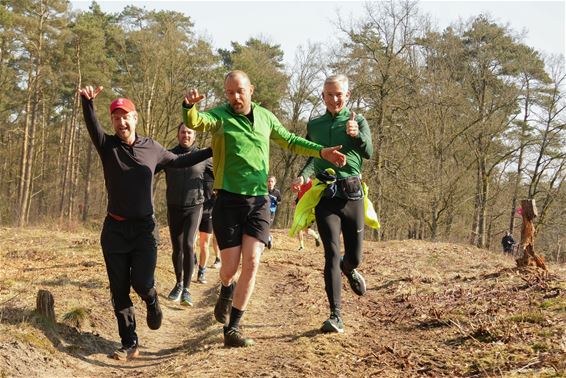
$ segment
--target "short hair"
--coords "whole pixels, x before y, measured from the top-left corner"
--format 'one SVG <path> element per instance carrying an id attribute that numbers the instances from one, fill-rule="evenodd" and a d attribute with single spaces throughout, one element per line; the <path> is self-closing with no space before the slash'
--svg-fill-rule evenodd
<path id="1" fill-rule="evenodd" d="M 224 84 L 229 79 L 231 79 L 239 75 L 247 79 L 250 84 L 251 84 L 251 82 L 247 73 L 241 70 L 233 70 L 227 73 L 225 77 Z"/>
<path id="2" fill-rule="evenodd" d="M 195 130 L 188 127 L 183 123 L 185 122 L 181 122 L 178 124 L 177 131 L 178 133 L 183 125 L 184 126 L 188 128 L 190 130 L 194 131 L 196 135 L 196 131 Z"/>
<path id="3" fill-rule="evenodd" d="M 324 85 L 331 83 L 337 83 L 341 84 L 342 88 L 345 92 L 349 90 L 349 80 L 347 76 L 343 74 L 336 74 L 338 75 L 333 75 L 326 78 L 324 82 Z"/>

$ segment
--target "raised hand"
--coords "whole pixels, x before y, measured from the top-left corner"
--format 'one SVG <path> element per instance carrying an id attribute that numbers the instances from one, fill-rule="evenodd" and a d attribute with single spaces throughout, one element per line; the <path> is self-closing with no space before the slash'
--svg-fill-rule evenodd
<path id="1" fill-rule="evenodd" d="M 194 89 L 191 89 L 186 93 L 184 97 L 184 101 L 186 104 L 193 105 L 199 102 L 206 97 L 203 95 L 199 95 L 198 91 L 196 88 L 192 88 Z"/>
<path id="2" fill-rule="evenodd" d="M 351 112 L 350 117 L 346 124 L 346 133 L 351 137 L 357 137 L 359 133 L 359 128 L 358 124 L 355 120 L 356 113 L 355 112 Z"/>
<path id="3" fill-rule="evenodd" d="M 102 93 L 103 88 L 102 86 L 98 86 L 95 88 L 92 86 L 85 86 L 85 87 L 78 90 L 79 94 L 89 100 L 93 100 L 101 91 Z"/>
<path id="4" fill-rule="evenodd" d="M 346 156 L 338 151 L 342 148 L 342 144 L 338 146 L 329 147 L 323 148 L 320 152 L 320 156 L 324 159 L 328 161 L 338 167 L 342 167 L 346 165 Z"/>

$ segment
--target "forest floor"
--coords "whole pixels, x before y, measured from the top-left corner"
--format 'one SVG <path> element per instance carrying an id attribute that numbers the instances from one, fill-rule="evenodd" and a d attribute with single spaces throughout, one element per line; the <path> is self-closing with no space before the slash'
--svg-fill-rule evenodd
<path id="1" fill-rule="evenodd" d="M 184 307 L 165 299 L 174 283 L 167 229 L 162 229 L 156 276 L 164 317 L 162 328 L 151 332 L 145 323 L 145 306 L 134 293 L 141 354 L 135 361 L 118 362 L 107 355 L 119 346 L 116 325 L 110 301 L 107 277 L 96 231 L 61 231 L 44 228 L 0 228 L 0 377 L 24 376 L 59 377 L 95 376 L 290 377 L 300 376 L 335 377 L 412 377 L 566 376 L 566 266 L 549 265 L 548 275 L 535 270 L 517 270 L 511 257 L 465 245 L 419 241 L 366 242 L 361 271 L 369 287 L 365 296 L 359 297 L 352 293 L 344 278 L 343 302 L 344 334 L 321 334 L 318 329 L 329 314 L 323 284 L 323 252 L 308 238 L 306 250 L 298 251 L 298 240 L 289 238 L 286 230 L 274 230 L 274 248 L 264 252 L 253 297 L 242 321 L 245 334 L 258 342 L 252 348 L 230 349 L 223 347 L 222 327 L 214 319 L 212 314 L 219 284 L 217 270 L 208 268 L 208 284 L 191 283 L 194 307 Z M 38 289 L 50 290 L 55 300 L 56 323 L 50 323 L 34 312 Z"/>

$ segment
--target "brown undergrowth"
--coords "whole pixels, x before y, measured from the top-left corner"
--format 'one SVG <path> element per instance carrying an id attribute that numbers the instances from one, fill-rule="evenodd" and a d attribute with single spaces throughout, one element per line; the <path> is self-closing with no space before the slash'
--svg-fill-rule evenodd
<path id="1" fill-rule="evenodd" d="M 298 242 L 288 237 L 285 230 L 274 230 L 274 249 L 264 252 L 253 299 L 242 320 L 245 333 L 256 340 L 257 346 L 246 349 L 225 349 L 222 345 L 221 326 L 214 321 L 212 311 L 217 291 L 217 270 L 208 269 L 208 284 L 191 283 L 194 307 L 186 308 L 164 299 L 174 282 L 166 229 L 162 229 L 156 276 L 165 318 L 161 330 L 151 332 L 145 324 L 145 307 L 134 294 L 142 356 L 137 360 L 121 364 L 106 355 L 119 344 L 110 302 L 107 279 L 96 232 L 2 228 L 0 232 L 0 376 L 110 376 L 283 377 L 306 376 L 331 377 L 408 377 L 415 376 L 448 377 L 535 376 L 566 376 L 566 268 L 550 264 L 548 275 L 536 270 L 517 270 L 513 260 L 504 255 L 463 245 L 417 241 L 366 242 L 364 260 L 360 270 L 366 278 L 368 291 L 362 298 L 354 295 L 344 279 L 343 312 L 346 331 L 343 335 L 323 335 L 317 330 L 328 314 L 322 276 L 323 262 L 322 250 L 312 243 L 302 252 L 297 251 Z M 56 323 L 50 323 L 34 312 L 36 293 L 41 289 L 49 290 L 55 298 Z"/>

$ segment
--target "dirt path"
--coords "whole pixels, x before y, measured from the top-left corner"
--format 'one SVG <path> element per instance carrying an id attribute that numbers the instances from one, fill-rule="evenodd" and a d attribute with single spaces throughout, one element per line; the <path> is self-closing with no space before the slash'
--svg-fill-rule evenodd
<path id="1" fill-rule="evenodd" d="M 223 347 L 222 326 L 214 321 L 212 313 L 217 294 L 217 271 L 208 269 L 208 284 L 190 284 L 194 306 L 186 308 L 164 299 L 174 284 L 167 237 L 163 232 L 156 274 L 165 321 L 159 331 L 151 331 L 145 325 L 145 305 L 134 294 L 141 351 L 140 359 L 128 362 L 111 360 L 107 354 L 119 346 L 114 316 L 111 310 L 107 280 L 96 232 L 75 233 L 32 230 L 0 229 L 0 255 L 3 265 L 0 275 L 0 376 L 73 376 L 105 377 L 109 376 L 280 377 L 310 376 L 323 377 L 396 377 L 427 376 L 441 377 L 515 375 L 520 374 L 566 376 L 566 268 L 551 265 L 551 274 L 545 278 L 534 271 L 516 271 L 509 257 L 468 246 L 417 241 L 366 242 L 361 271 L 367 280 L 368 292 L 362 297 L 355 296 L 344 281 L 342 310 L 347 332 L 341 335 L 324 335 L 317 330 L 329 314 L 322 276 L 323 252 L 310 241 L 305 251 L 297 252 L 297 241 L 288 237 L 285 230 L 274 230 L 275 248 L 264 253 L 254 294 L 242 321 L 245 334 L 258 342 L 253 348 L 229 349 Z M 50 289 L 56 300 L 57 325 L 46 324 L 34 314 L 35 296 L 39 288 Z M 79 326 L 63 318 L 77 308 L 85 309 L 86 315 Z"/>

